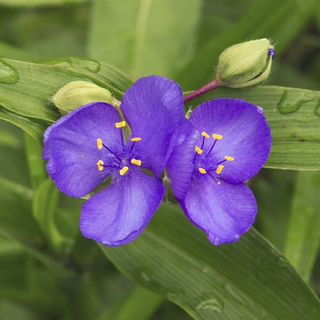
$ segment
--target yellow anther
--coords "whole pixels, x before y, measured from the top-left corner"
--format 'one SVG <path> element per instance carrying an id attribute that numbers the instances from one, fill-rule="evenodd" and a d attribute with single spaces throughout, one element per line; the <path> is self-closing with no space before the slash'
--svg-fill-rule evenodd
<path id="1" fill-rule="evenodd" d="M 97 145 L 99 149 L 102 149 L 103 145 L 102 141 L 99 137 L 97 140 Z"/>
<path id="2" fill-rule="evenodd" d="M 126 124 L 126 122 L 124 121 L 119 122 L 115 123 L 116 128 L 121 128 L 125 126 Z"/>
<path id="3" fill-rule="evenodd" d="M 229 156 L 225 156 L 225 159 L 228 161 L 232 161 L 235 159 L 233 157 Z"/>
<path id="4" fill-rule="evenodd" d="M 202 135 L 203 136 L 209 139 L 209 135 L 205 132 L 203 130 Z"/>
<path id="5" fill-rule="evenodd" d="M 223 165 L 219 165 L 217 169 L 216 168 L 216 173 L 219 174 L 220 174 L 224 167 Z"/>
<path id="6" fill-rule="evenodd" d="M 198 154 L 202 154 L 203 150 L 198 147 L 197 145 L 195 148 L 195 150 Z"/>
<path id="7" fill-rule="evenodd" d="M 220 181 L 216 184 L 220 185 L 222 183 Z"/>
<path id="8" fill-rule="evenodd" d="M 98 170 L 101 171 L 102 171 L 104 167 L 103 168 L 104 162 L 101 160 L 100 159 L 97 163 Z"/>
<path id="9" fill-rule="evenodd" d="M 132 159 L 131 162 L 131 163 L 136 165 L 139 166 L 141 165 L 141 160 Z"/>
<path id="10" fill-rule="evenodd" d="M 129 169 L 127 166 L 125 166 L 120 170 L 120 174 L 121 176 L 125 174 Z"/>
<path id="11" fill-rule="evenodd" d="M 213 134 L 213 138 L 219 140 L 220 140 L 224 137 L 222 135 L 218 134 Z"/>
<path id="12" fill-rule="evenodd" d="M 131 141 L 134 142 L 141 141 L 142 139 L 138 137 L 134 138 L 131 138 Z"/>
<path id="13" fill-rule="evenodd" d="M 206 172 L 206 170 L 202 168 L 199 168 L 199 172 L 202 174 L 205 174 Z"/>

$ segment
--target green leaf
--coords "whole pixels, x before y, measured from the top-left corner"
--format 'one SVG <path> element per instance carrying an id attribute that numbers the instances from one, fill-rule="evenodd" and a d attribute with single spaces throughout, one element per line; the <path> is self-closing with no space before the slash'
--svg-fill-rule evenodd
<path id="1" fill-rule="evenodd" d="M 284 254 L 296 269 L 302 278 L 307 282 L 309 279 L 319 249 L 320 241 L 320 200 L 319 196 L 320 182 L 320 172 L 298 172 L 295 187 L 291 210 L 291 214 L 286 236 L 286 244 Z"/>
<path id="2" fill-rule="evenodd" d="M 313 91 L 281 87 L 267 86 L 262 86 L 243 90 L 238 90 L 223 88 L 216 89 L 187 103 L 187 106 L 194 108 L 201 103 L 219 97 L 244 99 L 263 108 L 266 117 L 271 128 L 272 137 L 273 143 L 270 156 L 264 167 L 271 168 L 302 170 L 320 170 L 320 91 Z"/>
<path id="3" fill-rule="evenodd" d="M 50 178 L 46 179 L 37 190 L 34 197 L 33 204 L 33 216 L 38 222 L 43 231 L 47 236 L 53 247 L 57 251 L 59 251 L 64 241 L 63 237 L 60 233 L 56 226 L 54 219 L 55 211 L 56 211 L 60 193 L 55 184 Z"/>
<path id="4" fill-rule="evenodd" d="M 282 252 L 284 252 L 286 234 L 289 218 L 289 209 L 292 200 L 293 188 L 295 181 L 296 171 L 286 170 L 262 169 L 258 174 L 258 175 L 249 180 L 248 184 L 255 196 L 258 206 L 258 214 L 256 217 L 254 225 L 260 233 L 278 249 Z"/>
<path id="5" fill-rule="evenodd" d="M 4 66 L 3 73 L 0 73 L 0 119 L 8 121 L 18 126 L 24 130 L 35 139 L 42 143 L 43 135 L 44 131 L 48 125 L 45 122 L 51 123 L 57 120 L 60 116 L 59 112 L 50 100 L 53 95 L 62 87 L 69 82 L 77 80 L 85 80 L 94 83 L 111 91 L 117 99 L 121 99 L 124 93 L 132 84 L 132 80 L 120 71 L 113 67 L 106 64 L 91 59 L 75 58 L 58 58 L 60 59 L 49 60 L 40 64 L 17 61 L 6 59 L 0 59 L 0 70 L 1 68 L 1 62 Z"/>
<path id="6" fill-rule="evenodd" d="M 200 0 L 129 0 L 98 0 L 93 2 L 91 20 L 91 27 L 89 37 L 88 53 L 90 57 L 111 63 L 135 78 L 152 74 L 156 74 L 164 76 L 170 76 L 183 66 L 191 57 L 195 48 L 195 37 L 202 4 Z"/>
<path id="7" fill-rule="evenodd" d="M 130 243 L 119 247 L 108 247 L 100 245 L 101 249 L 121 271 L 138 284 L 169 299 L 180 306 L 196 319 L 225 320 L 243 319 L 250 320 L 299 320 L 303 319 L 316 320 L 320 318 L 320 305 L 318 299 L 303 281 L 284 257 L 269 243 L 253 229 L 243 235 L 239 242 L 214 247 L 206 238 L 203 232 L 192 225 L 177 206 L 167 204 L 161 206 L 144 232 L 137 239 Z"/>
<path id="8" fill-rule="evenodd" d="M 59 114 L 53 103 L 50 102 L 50 98 L 62 87 L 67 83 L 76 80 L 85 79 L 108 89 L 117 96 L 122 97 L 123 92 L 111 85 L 117 84 L 119 87 L 130 83 L 130 79 L 114 68 L 109 66 L 90 59 L 70 58 L 46 61 L 52 65 L 23 62 L 6 59 L 1 59 L 8 71 L 3 76 L 4 80 L 0 77 L 0 105 L 4 108 L 10 111 L 23 116 L 53 122 L 59 118 Z"/>
<path id="9" fill-rule="evenodd" d="M 143 288 L 137 286 L 131 294 L 121 303 L 115 306 L 112 311 L 108 313 L 97 318 L 96 320 L 127 320 L 131 319 L 138 320 L 148 320 L 154 313 L 163 301 L 162 297 L 156 294 L 151 293 L 150 291 Z"/>
<path id="10" fill-rule="evenodd" d="M 204 85 L 215 77 L 215 70 L 212 66 L 217 66 L 218 58 L 224 49 L 234 44 L 247 40 L 252 40 L 262 38 L 271 38 L 276 44 L 277 55 L 280 56 L 302 28 L 315 13 L 318 5 L 316 0 L 297 1 L 287 0 L 280 1 L 276 0 L 263 0 L 256 1 L 240 19 L 230 27 L 203 45 L 191 61 L 185 66 L 186 67 L 173 78 L 181 85 L 184 90 L 190 90 Z"/>
<path id="11" fill-rule="evenodd" d="M 31 179 L 31 183 L 33 190 L 35 190 L 44 182 L 47 177 L 46 170 L 45 172 L 44 162 L 42 159 L 42 148 L 37 141 L 36 141 L 29 135 L 25 133 L 24 138 L 25 136 L 25 144 L 26 154 L 29 170 L 30 177 Z"/>
<path id="12" fill-rule="evenodd" d="M 11 123 L 15 125 L 23 130 L 40 143 L 42 143 L 43 139 L 43 134 L 45 130 L 48 125 L 41 121 L 35 119 L 31 119 L 24 117 L 20 116 L 5 109 L 3 109 L 0 105 L 0 119 L 4 120 Z"/>

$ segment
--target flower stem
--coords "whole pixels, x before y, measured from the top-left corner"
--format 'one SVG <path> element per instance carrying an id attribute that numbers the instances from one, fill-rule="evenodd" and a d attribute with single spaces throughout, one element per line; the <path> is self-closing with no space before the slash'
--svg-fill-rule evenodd
<path id="1" fill-rule="evenodd" d="M 207 84 L 195 91 L 191 93 L 184 97 L 184 102 L 186 102 L 193 99 L 198 96 L 203 94 L 220 86 L 220 84 L 215 78 Z"/>

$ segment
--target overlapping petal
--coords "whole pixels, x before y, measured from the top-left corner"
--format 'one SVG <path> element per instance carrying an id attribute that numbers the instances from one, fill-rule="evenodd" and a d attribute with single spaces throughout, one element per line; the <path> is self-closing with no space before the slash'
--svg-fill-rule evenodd
<path id="1" fill-rule="evenodd" d="M 218 140 L 212 152 L 214 160 L 222 160 L 227 156 L 232 156 L 234 160 L 227 163 L 221 174 L 221 178 L 232 183 L 238 183 L 247 180 L 256 174 L 262 167 L 266 161 L 269 155 L 271 146 L 271 136 L 270 129 L 261 109 L 254 105 L 243 100 L 235 99 L 220 98 L 206 102 L 198 106 L 192 113 L 190 119 L 191 123 L 201 131 L 207 132 L 210 136 L 212 142 L 212 134 L 219 134 L 223 136 L 222 140 Z M 204 153 L 208 152 L 213 142 L 210 144 L 206 141 Z"/>
<path id="2" fill-rule="evenodd" d="M 49 174 L 60 190 L 70 196 L 79 197 L 83 196 L 94 189 L 105 179 L 108 174 L 108 169 L 104 170 L 100 172 L 97 168 L 97 163 L 100 159 L 101 153 L 97 146 L 97 139 L 100 138 L 110 149 L 118 151 L 121 146 L 121 136 L 118 128 L 115 127 L 115 123 L 121 121 L 118 111 L 112 106 L 106 103 L 98 102 L 89 104 L 78 109 L 64 117 L 48 128 L 45 134 L 45 143 L 43 155 L 43 159 L 49 159 L 46 167 Z"/>
<path id="3" fill-rule="evenodd" d="M 122 180 L 113 182 L 110 186 L 94 195 L 83 205 L 80 222 L 80 228 L 84 236 L 95 240 L 103 244 L 110 246 L 119 246 L 134 240 L 144 229 L 160 204 L 164 195 L 165 189 L 161 180 L 137 170 L 135 174 L 125 176 Z"/>
<path id="4" fill-rule="evenodd" d="M 167 163 L 167 170 L 172 190 L 177 200 L 183 200 L 187 194 L 190 184 L 191 179 L 194 169 L 195 146 L 200 136 L 200 133 L 186 118 L 184 122 L 179 128 L 176 133 L 176 143 L 172 153 Z"/>
<path id="5" fill-rule="evenodd" d="M 135 147 L 143 156 L 145 160 L 145 167 L 152 171 L 158 177 L 163 170 L 172 146 L 170 141 L 175 130 L 182 122 L 184 118 L 183 95 L 181 89 L 177 83 L 169 79 L 157 76 L 150 76 L 138 80 L 124 95 L 121 107 L 125 118 L 131 128 L 134 137 L 140 137 L 142 140 Z"/>
<path id="6" fill-rule="evenodd" d="M 198 227 L 207 233 L 209 241 L 216 245 L 224 243 L 237 241 L 242 233 L 248 231 L 254 221 L 257 210 L 256 202 L 254 196 L 249 188 L 243 183 L 233 184 L 223 181 L 218 185 L 209 175 L 205 175 L 200 179 L 192 179 L 188 193 L 181 205 L 189 219 Z"/>

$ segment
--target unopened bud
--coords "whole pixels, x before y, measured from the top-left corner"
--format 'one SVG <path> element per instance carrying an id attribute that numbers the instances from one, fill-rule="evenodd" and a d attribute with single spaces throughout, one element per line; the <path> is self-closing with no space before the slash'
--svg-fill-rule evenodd
<path id="1" fill-rule="evenodd" d="M 52 100 L 59 110 L 62 115 L 65 115 L 78 108 L 89 103 L 94 102 L 106 102 L 113 105 L 116 101 L 112 96 L 111 92 L 107 90 L 92 83 L 84 81 L 72 81 L 67 84 L 57 91 L 57 93 L 53 96 Z"/>
<path id="2" fill-rule="evenodd" d="M 221 86 L 224 86 L 236 88 L 247 87 L 261 82 L 267 79 L 271 70 L 272 61 L 275 57 L 275 50 L 268 39 L 258 39 L 234 45 L 223 51 L 219 58 L 216 79 Z"/>

